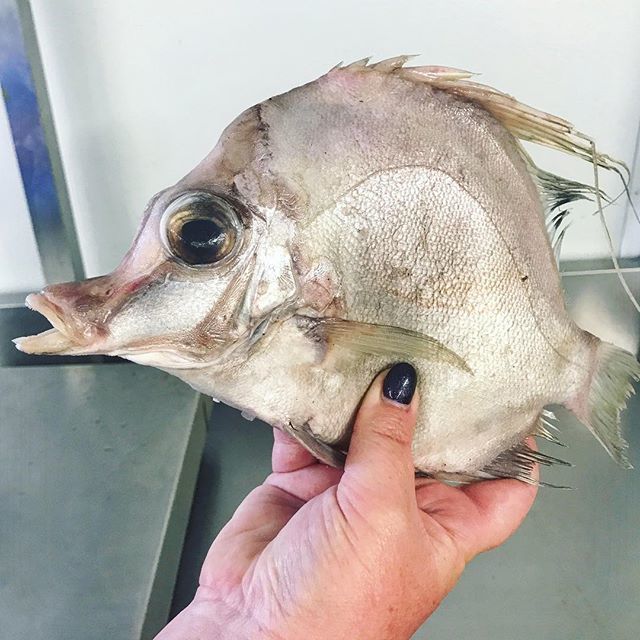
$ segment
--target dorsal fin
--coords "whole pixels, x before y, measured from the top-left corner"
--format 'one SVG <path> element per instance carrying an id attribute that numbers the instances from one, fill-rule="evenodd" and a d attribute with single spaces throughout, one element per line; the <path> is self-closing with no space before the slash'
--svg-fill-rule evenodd
<path id="1" fill-rule="evenodd" d="M 607 199 L 599 187 L 598 167 L 614 171 L 619 175 L 630 202 L 629 189 L 630 172 L 625 163 L 597 150 L 594 140 L 578 130 L 567 120 L 524 104 L 513 97 L 492 87 L 470 80 L 476 74 L 458 69 L 439 66 L 404 66 L 411 56 L 404 55 L 371 64 L 365 59 L 344 67 L 340 65 L 333 69 L 337 72 L 345 71 L 374 72 L 390 74 L 418 83 L 423 83 L 479 105 L 492 115 L 518 140 L 527 141 L 559 150 L 592 163 L 594 175 L 594 186 L 580 185 L 580 189 L 572 188 L 572 199 L 583 197 L 589 193 L 593 194 L 608 245 L 613 268 L 630 301 L 640 314 L 640 304 L 630 289 L 620 269 L 610 232 L 603 213 L 602 201 Z M 568 225 L 564 214 L 552 238 L 557 256 Z M 518 145 L 521 155 L 538 181 L 541 171 L 533 162 L 522 146 Z"/>
<path id="2" fill-rule="evenodd" d="M 571 209 L 566 208 L 577 201 L 582 200 L 593 202 L 597 201 L 596 187 L 590 185 L 574 181 L 540 169 L 531 161 L 530 170 L 540 191 L 545 209 L 547 229 L 548 234 L 557 259 L 559 260 L 560 249 L 563 238 L 571 223 Z M 600 190 L 600 197 L 610 205 L 611 200 L 604 191 Z"/>
<path id="3" fill-rule="evenodd" d="M 513 97 L 494 88 L 471 80 L 475 73 L 454 68 L 439 66 L 404 66 L 414 55 L 401 55 L 374 63 L 369 63 L 369 57 L 342 67 L 336 67 L 335 70 L 350 70 L 373 71 L 391 74 L 419 83 L 423 83 L 450 93 L 479 105 L 491 114 L 518 139 L 532 142 L 560 150 L 579 157 L 590 162 L 593 162 L 593 142 L 591 138 L 578 130 L 567 120 L 524 104 Z M 622 170 L 628 174 L 628 169 L 624 163 L 605 154 L 596 151 L 595 156 L 599 166 L 618 171 Z"/>

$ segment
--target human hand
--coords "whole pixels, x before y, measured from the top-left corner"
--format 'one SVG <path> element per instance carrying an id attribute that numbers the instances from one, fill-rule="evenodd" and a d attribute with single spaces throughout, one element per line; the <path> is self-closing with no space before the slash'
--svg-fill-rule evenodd
<path id="1" fill-rule="evenodd" d="M 536 487 L 513 480 L 486 481 L 458 488 L 430 480 L 415 481 L 411 450 L 418 398 L 411 400 L 415 387 L 415 371 L 408 365 L 395 365 L 386 376 L 378 376 L 367 393 L 358 412 L 344 471 L 321 465 L 296 441 L 276 430 L 271 475 L 246 498 L 212 544 L 202 569 L 199 587 L 192 603 L 161 632 L 156 640 L 211 639 L 344 639 L 372 640 L 409 638 L 447 595 L 472 557 L 504 542 L 522 522 L 535 497 Z"/>

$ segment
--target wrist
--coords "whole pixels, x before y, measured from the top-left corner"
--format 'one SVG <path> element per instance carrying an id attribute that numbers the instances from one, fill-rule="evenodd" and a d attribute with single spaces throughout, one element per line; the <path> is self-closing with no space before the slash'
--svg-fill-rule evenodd
<path id="1" fill-rule="evenodd" d="M 184 617 L 182 628 L 184 635 L 169 636 L 166 640 L 192 640 L 196 637 L 208 640 L 298 640 L 302 637 L 312 640 L 323 640 L 328 637 L 335 638 L 333 634 L 327 636 L 319 630 L 317 621 L 309 625 L 297 619 L 286 619 L 270 620 L 266 619 L 244 601 L 236 602 L 232 594 L 228 599 L 220 596 L 215 590 L 200 586 L 197 591 L 194 599 L 180 615 Z M 305 631 L 299 631 L 301 624 Z M 155 640 L 165 640 L 164 636 Z"/>
<path id="2" fill-rule="evenodd" d="M 252 618 L 242 606 L 229 602 L 219 597 L 211 590 L 205 587 L 199 587 L 193 600 L 185 610 L 191 622 L 196 621 L 198 630 L 203 633 L 202 638 L 221 640 L 249 640 L 254 638 L 258 640 L 272 640 L 269 636 L 262 634 Z"/>
<path id="3" fill-rule="evenodd" d="M 192 602 L 185 610 L 192 620 L 197 620 L 198 630 L 201 634 L 197 636 L 207 640 L 211 639 L 220 640 L 299 640 L 300 635 L 292 635 L 279 624 L 270 624 L 268 620 L 261 619 L 257 612 L 243 600 L 238 598 L 232 593 L 227 597 L 223 597 L 215 590 L 205 586 L 200 586 L 197 591 Z M 193 640 L 193 635 L 187 635 L 184 640 Z M 174 640 L 183 640 L 182 636 Z"/>

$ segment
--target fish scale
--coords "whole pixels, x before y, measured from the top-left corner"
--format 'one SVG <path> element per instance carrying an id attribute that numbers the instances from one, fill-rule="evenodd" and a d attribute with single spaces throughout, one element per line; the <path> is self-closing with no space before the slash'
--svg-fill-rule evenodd
<path id="1" fill-rule="evenodd" d="M 371 64 L 366 60 L 335 68 L 316 80 L 250 108 L 228 126 L 214 150 L 184 178 L 152 199 L 133 247 L 115 272 L 87 282 L 52 286 L 28 298 L 28 305 L 50 318 L 55 329 L 16 341 L 19 348 L 30 353 L 107 353 L 166 370 L 200 390 L 288 432 L 325 463 L 343 465 L 355 410 L 374 374 L 400 360 L 413 363 L 418 372 L 421 401 L 412 451 L 417 473 L 455 482 L 507 476 L 533 483 L 532 466 L 563 461 L 531 450 L 524 441 L 531 434 L 555 441 L 544 406 L 560 402 L 573 411 L 620 464 L 628 466 L 619 417 L 640 367 L 632 355 L 580 329 L 567 314 L 549 231 L 558 242 L 567 226 L 565 206 L 578 198 L 602 199 L 597 186 L 585 185 L 539 170 L 522 147 L 521 139 L 549 146 L 594 163 L 596 184 L 598 167 L 623 173 L 624 165 L 597 151 L 592 141 L 566 121 L 519 103 L 514 98 L 471 80 L 471 74 L 446 67 L 407 67 L 408 55 Z"/>

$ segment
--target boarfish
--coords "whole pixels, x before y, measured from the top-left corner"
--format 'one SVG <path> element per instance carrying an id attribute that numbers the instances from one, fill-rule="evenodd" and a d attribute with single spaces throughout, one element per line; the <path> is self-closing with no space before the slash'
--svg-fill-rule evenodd
<path id="1" fill-rule="evenodd" d="M 374 374 L 400 360 L 418 368 L 421 405 L 412 449 L 417 473 L 459 482 L 507 476 L 530 482 L 533 463 L 562 462 L 528 448 L 524 439 L 531 434 L 554 440 L 544 407 L 553 402 L 569 407 L 619 463 L 629 467 L 619 417 L 640 369 L 635 357 L 579 328 L 567 314 L 550 234 L 562 227 L 564 204 L 579 198 L 602 199 L 600 189 L 555 176 L 536 167 L 519 140 L 529 140 L 574 154 L 601 168 L 620 168 L 564 120 L 525 106 L 508 95 L 470 80 L 470 74 L 446 67 L 406 67 L 407 55 L 373 64 L 365 60 L 333 69 L 318 79 L 249 108 L 227 127 L 212 152 L 181 181 L 151 198 L 131 250 L 111 274 L 79 282 L 52 285 L 26 299 L 29 307 L 45 315 L 54 328 L 39 335 L 15 339 L 19 349 L 28 353 L 111 354 L 171 372 L 197 389 L 293 435 L 319 459 L 335 466 L 344 462 L 355 411 Z"/>

